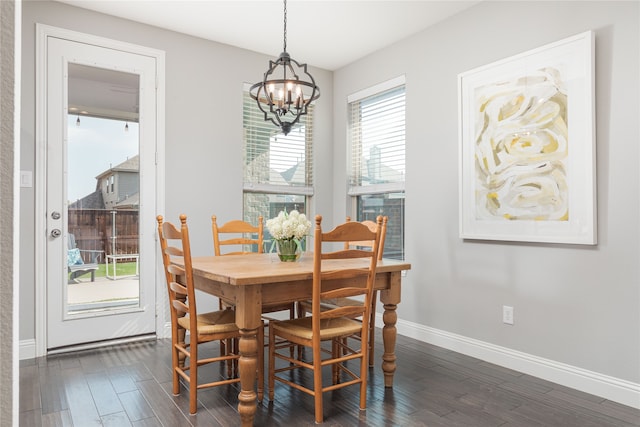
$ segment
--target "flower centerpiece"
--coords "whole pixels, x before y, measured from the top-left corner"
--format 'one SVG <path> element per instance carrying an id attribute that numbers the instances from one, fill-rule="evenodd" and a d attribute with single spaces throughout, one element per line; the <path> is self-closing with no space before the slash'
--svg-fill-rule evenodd
<path id="1" fill-rule="evenodd" d="M 306 218 L 305 214 L 301 214 L 296 209 L 289 212 L 283 211 L 279 212 L 277 217 L 267 220 L 266 225 L 269 232 L 274 240 L 274 244 L 277 244 L 278 254 L 281 261 L 286 261 L 290 262 L 295 261 L 299 258 L 302 248 L 301 244 L 305 237 L 309 233 L 311 226 L 311 222 Z"/>

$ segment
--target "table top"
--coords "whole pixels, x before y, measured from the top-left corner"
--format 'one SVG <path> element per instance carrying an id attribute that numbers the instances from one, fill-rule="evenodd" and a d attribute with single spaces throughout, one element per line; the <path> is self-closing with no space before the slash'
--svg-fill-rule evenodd
<path id="1" fill-rule="evenodd" d="M 192 258 L 192 264 L 194 275 L 223 283 L 227 283 L 239 286 L 292 281 L 311 280 L 313 275 L 313 253 L 305 252 L 297 262 L 281 262 L 276 253 L 196 257 Z M 341 270 L 347 268 L 364 268 L 368 266 L 368 261 L 361 259 L 345 259 L 341 260 L 324 260 L 322 266 L 323 271 Z M 394 272 L 411 269 L 411 264 L 404 261 L 384 259 L 377 262 L 377 273 Z"/>

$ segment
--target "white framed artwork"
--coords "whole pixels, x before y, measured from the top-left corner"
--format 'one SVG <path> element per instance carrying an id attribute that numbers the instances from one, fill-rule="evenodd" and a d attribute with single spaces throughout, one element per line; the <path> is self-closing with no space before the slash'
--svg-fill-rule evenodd
<path id="1" fill-rule="evenodd" d="M 458 79 L 459 105 L 459 154 L 460 238 L 469 239 L 562 243 L 596 245 L 595 103 L 594 96 L 594 34 L 590 31 L 459 74 Z"/>

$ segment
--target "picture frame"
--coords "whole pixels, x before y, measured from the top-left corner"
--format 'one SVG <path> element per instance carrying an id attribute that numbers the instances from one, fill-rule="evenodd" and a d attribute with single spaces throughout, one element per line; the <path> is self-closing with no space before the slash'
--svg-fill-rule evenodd
<path id="1" fill-rule="evenodd" d="M 589 31 L 465 72 L 458 75 L 459 113 L 459 227 L 461 239 L 470 239 L 559 243 L 593 245 L 597 243 L 596 190 L 594 34 Z"/>

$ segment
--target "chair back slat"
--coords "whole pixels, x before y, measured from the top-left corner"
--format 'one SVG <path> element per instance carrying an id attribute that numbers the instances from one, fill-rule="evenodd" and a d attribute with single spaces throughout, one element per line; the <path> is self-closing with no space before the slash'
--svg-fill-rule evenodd
<path id="1" fill-rule="evenodd" d="M 177 247 L 169 246 L 166 249 L 167 254 L 174 257 L 180 257 L 184 256 L 183 250 Z"/>
<path id="2" fill-rule="evenodd" d="M 168 268 L 168 270 L 172 275 L 177 276 L 184 275 L 185 273 L 185 269 L 179 266 L 175 265 L 169 265 Z"/>
<path id="3" fill-rule="evenodd" d="M 378 260 L 381 260 L 383 257 L 384 248 L 386 237 L 386 233 L 388 220 L 388 216 L 382 216 L 382 226 L 380 236 L 378 256 Z M 373 240 L 361 240 L 359 241 L 353 241 L 345 242 L 345 249 L 349 249 L 351 247 L 363 247 L 372 248 Z M 377 225 L 376 222 L 369 220 L 365 220 L 360 222 L 366 226 L 373 231 Z M 346 221 L 350 223 L 351 218 L 347 216 Z"/>
<path id="4" fill-rule="evenodd" d="M 327 253 L 323 254 L 323 259 L 339 259 L 360 258 L 366 258 L 371 256 L 371 250 L 353 249 L 347 249 L 345 250 L 341 250 Z"/>
<path id="5" fill-rule="evenodd" d="M 180 313 L 184 315 L 189 313 L 189 309 L 188 305 L 177 299 L 172 301 L 172 305 L 173 309 Z"/>
<path id="6" fill-rule="evenodd" d="M 322 292 L 320 295 L 322 299 L 335 299 L 352 297 L 357 296 L 365 295 L 367 291 L 366 287 L 341 287 L 339 288 L 330 290 Z"/>
<path id="7" fill-rule="evenodd" d="M 241 220 L 232 220 L 219 227 L 217 223 L 217 218 L 214 214 L 212 217 L 212 232 L 214 244 L 214 252 L 216 256 L 225 255 L 251 253 L 247 251 L 241 246 L 248 245 L 257 245 L 258 253 L 263 253 L 263 239 L 264 232 L 263 217 L 259 216 L 257 226 Z M 241 250 L 230 249 L 223 253 L 221 246 L 241 247 Z M 223 238 L 223 235 L 232 235 L 227 238 Z"/>
<path id="8" fill-rule="evenodd" d="M 170 289 L 174 292 L 179 295 L 187 295 L 188 297 L 188 291 L 187 287 L 184 286 L 177 282 L 173 281 L 169 284 Z"/>
<path id="9" fill-rule="evenodd" d="M 350 318 L 363 316 L 365 311 L 364 307 L 360 305 L 361 306 L 343 306 L 327 310 L 322 311 L 321 315 L 321 319 L 328 319 L 342 317 L 350 317 Z"/>

